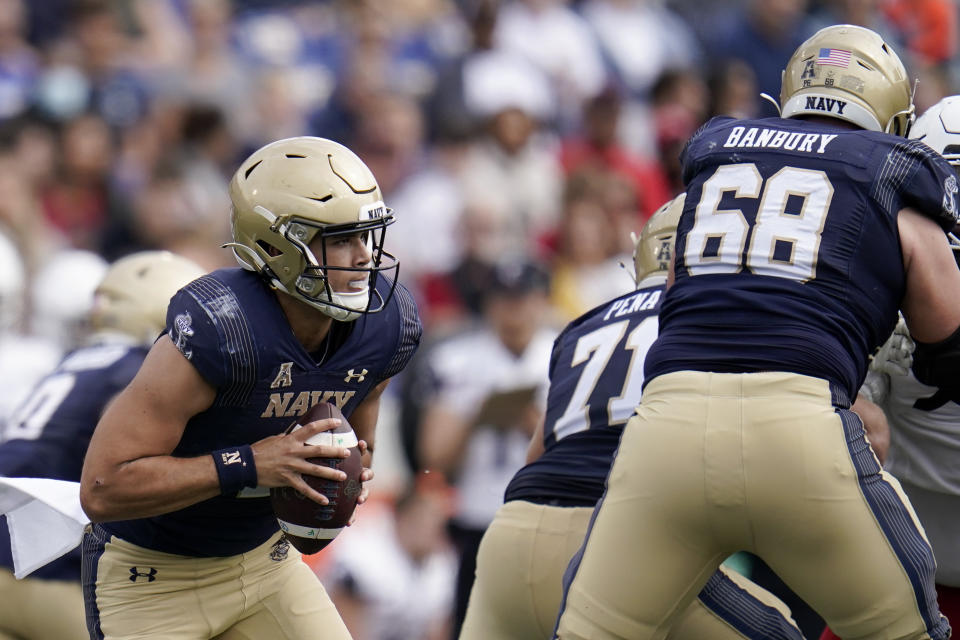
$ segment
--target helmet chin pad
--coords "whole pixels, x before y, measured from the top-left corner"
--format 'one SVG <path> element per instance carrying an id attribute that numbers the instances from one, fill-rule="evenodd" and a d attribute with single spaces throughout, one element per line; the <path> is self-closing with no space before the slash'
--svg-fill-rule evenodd
<path id="1" fill-rule="evenodd" d="M 331 303 L 315 300 L 309 303 L 327 315 L 338 321 L 347 322 L 355 320 L 368 308 L 370 296 L 368 287 L 360 291 L 347 293 L 343 292 L 331 292 Z M 322 297 L 327 297 L 325 292 Z"/>

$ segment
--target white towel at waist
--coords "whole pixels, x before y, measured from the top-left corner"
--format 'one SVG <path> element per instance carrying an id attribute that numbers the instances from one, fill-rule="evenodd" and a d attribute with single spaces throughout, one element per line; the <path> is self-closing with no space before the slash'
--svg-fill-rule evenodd
<path id="1" fill-rule="evenodd" d="M 68 552 L 80 544 L 85 526 L 90 522 L 81 507 L 79 497 L 79 483 L 41 478 L 14 478 L 0 477 L 0 513 L 6 515 L 10 537 L 15 576 L 19 579 Z"/>

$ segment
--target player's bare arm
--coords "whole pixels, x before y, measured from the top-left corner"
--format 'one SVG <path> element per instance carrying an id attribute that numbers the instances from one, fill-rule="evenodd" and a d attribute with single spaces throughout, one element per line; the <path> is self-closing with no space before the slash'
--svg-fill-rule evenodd
<path id="1" fill-rule="evenodd" d="M 389 383 L 389 379 L 378 384 L 358 406 L 351 415 L 350 421 L 359 440 L 360 449 L 363 453 L 363 471 L 361 475 L 362 490 L 357 502 L 361 504 L 365 502 L 369 495 L 369 488 L 367 483 L 373 479 L 374 473 L 371 468 L 375 436 L 375 429 L 379 415 L 380 399 Z"/>
<path id="2" fill-rule="evenodd" d="M 907 207 L 899 212 L 898 225 L 907 281 L 906 292 L 902 304 L 902 311 L 912 336 L 917 342 L 932 343 L 946 339 L 960 327 L 960 300 L 951 293 L 960 289 L 960 274 L 943 230 L 931 219 Z"/>
<path id="3" fill-rule="evenodd" d="M 350 422 L 358 438 L 365 443 L 364 467 L 369 467 L 375 446 L 375 430 L 379 415 L 380 399 L 390 380 L 385 380 L 372 389 L 365 399 L 359 404 L 350 416 Z"/>
<path id="4" fill-rule="evenodd" d="M 850 409 L 860 417 L 872 449 L 882 465 L 885 461 L 890 444 L 890 428 L 884 410 L 860 392 Z"/>
<path id="5" fill-rule="evenodd" d="M 187 420 L 211 406 L 216 392 L 184 358 L 165 335 L 152 348 L 136 377 L 108 408 L 98 424 L 86 455 L 81 482 L 81 503 L 89 518 L 97 522 L 153 516 L 174 511 L 218 495 L 222 492 L 213 459 L 210 455 L 186 458 L 171 455 L 181 438 Z M 303 442 L 315 433 L 335 426 L 335 421 L 319 421 L 289 436 L 271 436 L 252 445 L 260 486 L 293 486 L 313 499 L 322 502 L 326 499 L 304 482 L 301 473 L 340 480 L 342 472 L 311 464 L 305 458 L 344 455 L 339 448 L 320 446 L 303 446 Z"/>
<path id="6" fill-rule="evenodd" d="M 470 422 L 453 410 L 437 403 L 428 407 L 421 423 L 420 454 L 424 468 L 441 472 L 448 475 L 454 474 L 458 469 L 471 431 Z"/>
<path id="7" fill-rule="evenodd" d="M 533 433 L 528 447 L 526 459 L 526 464 L 530 464 L 539 458 L 545 452 L 544 437 L 544 421 L 540 420 Z"/>

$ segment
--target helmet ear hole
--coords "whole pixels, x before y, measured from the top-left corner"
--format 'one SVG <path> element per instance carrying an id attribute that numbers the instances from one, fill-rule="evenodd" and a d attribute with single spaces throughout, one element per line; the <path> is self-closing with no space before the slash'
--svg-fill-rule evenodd
<path id="1" fill-rule="evenodd" d="M 256 242 L 259 247 L 266 253 L 270 256 L 275 257 L 281 255 L 281 250 L 273 245 L 259 238 Z"/>

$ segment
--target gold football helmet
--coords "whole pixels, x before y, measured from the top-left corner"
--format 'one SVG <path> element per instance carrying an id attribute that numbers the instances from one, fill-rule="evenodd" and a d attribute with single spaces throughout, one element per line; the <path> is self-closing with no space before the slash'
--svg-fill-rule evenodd
<path id="1" fill-rule="evenodd" d="M 90 328 L 97 333 L 109 332 L 126 335 L 140 343 L 151 345 L 165 328 L 167 307 L 172 296 L 182 287 L 205 273 L 203 269 L 192 261 L 167 251 L 144 251 L 123 257 L 111 264 L 94 292 L 94 301 L 90 316 Z"/>
<path id="2" fill-rule="evenodd" d="M 278 289 L 338 320 L 355 320 L 360 314 L 377 312 L 385 307 L 393 290 L 381 296 L 374 286 L 379 273 L 392 269 L 395 287 L 398 265 L 396 259 L 382 249 L 387 226 L 394 221 L 393 212 L 384 205 L 380 189 L 371 171 L 352 151 L 333 141 L 315 137 L 297 137 L 278 141 L 262 147 L 241 164 L 230 184 L 233 242 L 229 244 L 242 268 L 261 273 Z M 324 238 L 364 233 L 373 259 L 364 267 L 340 267 L 327 265 L 325 255 L 315 256 L 308 246 L 319 235 Z M 333 269 L 366 273 L 368 285 L 364 290 L 353 293 L 335 292 L 329 284 L 326 271 Z"/>
<path id="3" fill-rule="evenodd" d="M 780 97 L 781 115 L 786 118 L 802 115 L 829 116 L 851 122 L 865 129 L 906 136 L 914 116 L 911 85 L 904 66 L 895 52 L 878 34 L 866 28 L 852 25 L 834 25 L 820 30 L 798 47 L 782 73 L 782 85 Z"/>
<path id="4" fill-rule="evenodd" d="M 685 194 L 681 194 L 660 207 L 648 220 L 635 244 L 634 253 L 635 281 L 638 286 L 643 279 L 652 275 L 666 275 L 670 267 L 679 219 L 685 202 Z"/>

